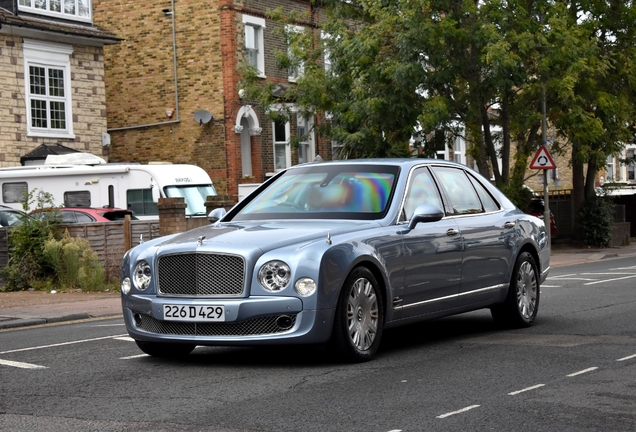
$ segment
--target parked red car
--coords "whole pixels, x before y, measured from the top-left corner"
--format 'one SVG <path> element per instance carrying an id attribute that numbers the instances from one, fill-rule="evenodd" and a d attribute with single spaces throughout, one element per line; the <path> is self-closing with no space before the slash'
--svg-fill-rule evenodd
<path id="1" fill-rule="evenodd" d="M 73 223 L 107 222 L 120 220 L 124 220 L 126 215 L 130 215 L 132 220 L 136 220 L 137 219 L 130 210 L 115 208 L 85 208 L 81 207 L 75 208 L 65 208 L 56 209 L 61 213 L 60 223 L 66 224 Z M 38 213 L 49 211 L 55 211 L 52 209 L 39 209 L 32 212 L 30 214 L 38 218 Z"/>
<path id="2" fill-rule="evenodd" d="M 544 218 L 544 210 L 545 208 L 544 204 L 544 200 L 539 198 L 533 198 L 530 205 L 530 209 L 527 213 L 537 217 L 543 220 Z M 555 221 L 554 215 L 550 210 L 550 234 L 553 239 L 557 236 L 557 227 Z"/>

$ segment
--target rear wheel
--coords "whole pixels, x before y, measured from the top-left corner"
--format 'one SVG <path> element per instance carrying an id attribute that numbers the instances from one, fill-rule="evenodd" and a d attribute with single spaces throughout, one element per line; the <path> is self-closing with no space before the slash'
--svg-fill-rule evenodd
<path id="1" fill-rule="evenodd" d="M 190 344 L 160 343 L 154 342 L 150 342 L 135 340 L 137 346 L 145 353 L 157 357 L 166 357 L 173 358 L 188 355 L 194 349 L 196 345 Z"/>
<path id="2" fill-rule="evenodd" d="M 491 308 L 491 312 L 494 320 L 499 324 L 508 327 L 527 327 L 531 326 L 535 319 L 538 311 L 540 294 L 539 280 L 537 266 L 534 259 L 529 252 L 524 252 L 519 255 L 515 264 L 507 297 L 504 303 Z"/>
<path id="3" fill-rule="evenodd" d="M 380 344 L 384 321 L 384 312 L 382 298 L 377 281 L 371 271 L 364 267 L 358 267 L 347 277 L 337 305 L 333 332 L 332 343 L 339 354 L 346 360 L 352 362 L 364 362 L 372 359 Z"/>

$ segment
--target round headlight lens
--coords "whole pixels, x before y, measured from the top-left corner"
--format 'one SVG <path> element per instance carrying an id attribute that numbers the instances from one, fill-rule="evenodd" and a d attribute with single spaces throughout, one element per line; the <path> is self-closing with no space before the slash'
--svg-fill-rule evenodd
<path id="1" fill-rule="evenodd" d="M 138 262 L 135 268 L 133 275 L 133 282 L 136 288 L 140 290 L 144 290 L 148 288 L 150 284 L 151 280 L 151 270 L 150 266 L 147 262 L 142 260 Z"/>
<path id="2" fill-rule="evenodd" d="M 317 287 L 315 282 L 313 279 L 304 277 L 306 278 L 301 278 L 297 280 L 294 287 L 296 292 L 302 296 L 310 296 L 315 292 Z"/>
<path id="3" fill-rule="evenodd" d="M 279 291 L 286 287 L 290 281 L 291 275 L 290 267 L 285 263 L 281 261 L 270 261 L 263 265 L 260 269 L 258 273 L 259 282 L 266 290 L 274 292 Z"/>
<path id="4" fill-rule="evenodd" d="M 123 294 L 127 294 L 130 292 L 131 286 L 131 281 L 129 277 L 127 277 L 123 279 L 121 283 L 121 291 Z"/>

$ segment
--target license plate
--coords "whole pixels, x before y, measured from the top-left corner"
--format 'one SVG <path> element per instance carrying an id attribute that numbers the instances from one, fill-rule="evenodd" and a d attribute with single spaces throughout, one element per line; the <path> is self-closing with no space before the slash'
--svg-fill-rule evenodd
<path id="1" fill-rule="evenodd" d="M 164 316 L 164 320 L 175 321 L 186 321 L 209 322 L 220 322 L 225 321 L 225 311 L 224 306 L 216 305 L 209 305 L 203 306 L 199 305 L 195 306 L 191 305 L 164 305 L 163 308 Z"/>

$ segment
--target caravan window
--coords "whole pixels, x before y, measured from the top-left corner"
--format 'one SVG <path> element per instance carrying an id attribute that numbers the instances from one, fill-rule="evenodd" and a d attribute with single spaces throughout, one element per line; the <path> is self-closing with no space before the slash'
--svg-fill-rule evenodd
<path id="1" fill-rule="evenodd" d="M 64 207 L 91 207 L 91 196 L 89 191 L 77 191 L 75 192 L 64 192 Z"/>
<path id="2" fill-rule="evenodd" d="M 26 182 L 20 182 L 18 183 L 4 183 L 2 186 L 2 194 L 3 202 L 8 203 L 21 203 L 25 202 L 26 197 L 28 189 Z"/>
<path id="3" fill-rule="evenodd" d="M 145 189 L 127 190 L 127 208 L 132 211 L 137 215 L 158 215 L 157 203 L 153 202 L 152 189 Z"/>
<path id="4" fill-rule="evenodd" d="M 186 216 L 195 216 L 206 215 L 205 203 L 208 196 L 216 195 L 216 192 L 212 185 L 203 185 L 191 186 L 167 186 L 164 191 L 167 197 L 172 198 L 183 197 L 186 204 Z"/>

